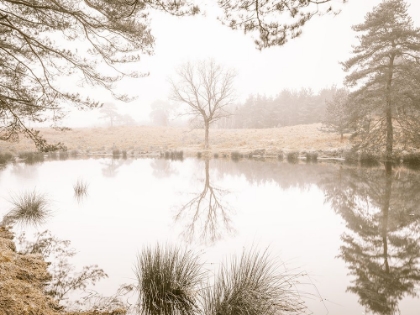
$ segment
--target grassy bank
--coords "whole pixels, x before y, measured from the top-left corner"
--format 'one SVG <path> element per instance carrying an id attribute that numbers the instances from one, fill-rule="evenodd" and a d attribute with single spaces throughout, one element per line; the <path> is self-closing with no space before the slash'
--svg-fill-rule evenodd
<path id="1" fill-rule="evenodd" d="M 44 287 L 51 277 L 47 270 L 48 265 L 40 254 L 21 254 L 17 252 L 13 239 L 13 235 L 5 226 L 0 226 L 0 315 L 82 315 L 121 315 L 127 313 L 122 309 L 118 309 L 111 311 L 101 311 L 95 310 L 80 312 L 69 312 L 65 310 L 50 296 L 45 294 Z"/>
<path id="2" fill-rule="evenodd" d="M 129 155 L 134 153 L 175 150 L 182 151 L 187 155 L 193 155 L 204 150 L 203 144 L 204 132 L 201 128 L 192 130 L 183 128 L 140 126 L 126 127 L 122 126 L 110 128 L 78 128 L 63 132 L 42 128 L 41 133 L 50 143 L 63 142 L 70 152 L 76 150 L 82 154 L 108 154 L 115 150 L 127 151 Z M 275 154 L 279 151 L 330 151 L 347 147 L 348 143 L 347 137 L 342 143 L 338 135 L 319 131 L 321 124 L 311 124 L 278 128 L 262 129 L 211 129 L 210 134 L 211 153 L 228 154 L 234 151 L 245 153 L 264 149 L 267 154 Z M 15 153 L 35 150 L 34 145 L 27 139 L 22 137 L 19 143 L 0 142 L 0 152 L 10 152 Z"/>

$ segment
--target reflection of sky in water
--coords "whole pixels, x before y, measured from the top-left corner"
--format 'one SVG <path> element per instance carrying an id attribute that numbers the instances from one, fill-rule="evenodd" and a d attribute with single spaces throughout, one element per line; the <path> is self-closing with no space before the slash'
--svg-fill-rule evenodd
<path id="1" fill-rule="evenodd" d="M 183 161 L 153 160 L 149 159 L 129 160 L 92 160 L 56 161 L 32 165 L 10 165 L 0 172 L 0 215 L 4 215 L 11 207 L 7 200 L 11 194 L 34 189 L 47 194 L 51 201 L 53 216 L 39 230 L 49 229 L 58 238 L 71 240 L 72 246 L 79 252 L 72 261 L 79 266 L 97 264 L 108 273 L 109 277 L 94 288 L 103 294 L 112 294 L 121 283 L 133 282 L 135 277 L 133 272 L 137 254 L 144 244 L 153 244 L 157 241 L 184 242 L 181 229 L 191 222 L 188 213 L 176 223 L 174 219 L 180 208 L 203 190 L 206 181 L 205 162 L 189 159 Z M 225 192 L 222 202 L 226 207 L 234 233 L 222 233 L 224 238 L 211 244 L 197 240 L 193 245 L 204 253 L 203 258 L 210 270 L 218 266 L 226 256 L 254 243 L 262 247 L 270 245 L 272 254 L 279 256 L 291 268 L 299 268 L 309 273 L 311 279 L 301 279 L 309 284 L 300 289 L 313 295 L 307 302 L 314 314 L 327 314 L 325 307 L 317 295 L 317 289 L 324 300 L 330 314 L 350 315 L 363 313 L 363 307 L 357 303 L 357 295 L 345 292 L 351 280 L 347 275 L 348 271 L 343 260 L 337 258 L 342 242 L 340 238 L 345 229 L 342 217 L 336 214 L 325 201 L 324 192 L 315 185 L 324 174 L 338 170 L 338 165 L 292 165 L 285 163 L 243 161 L 236 163 L 212 159 L 209 164 L 209 183 Z M 79 178 L 88 183 L 88 196 L 78 203 L 74 197 L 73 186 Z M 419 301 L 407 299 L 400 304 L 401 314 L 408 315 L 417 314 L 412 305 Z M 201 225 L 205 220 L 205 214 L 197 222 Z M 23 228 L 30 233 L 36 228 Z"/>

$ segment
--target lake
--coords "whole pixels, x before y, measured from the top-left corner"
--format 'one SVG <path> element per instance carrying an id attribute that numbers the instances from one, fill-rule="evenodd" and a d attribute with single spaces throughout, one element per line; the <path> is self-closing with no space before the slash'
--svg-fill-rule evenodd
<path id="1" fill-rule="evenodd" d="M 420 290 L 420 172 L 400 167 L 386 169 L 383 165 L 365 168 L 335 163 L 292 164 L 274 160 L 263 161 L 244 159 L 237 162 L 223 159 L 202 160 L 198 159 L 171 160 L 165 159 L 112 159 L 104 158 L 57 161 L 29 164 L 20 163 L 10 164 L 0 170 L 0 216 L 5 215 L 12 207 L 10 199 L 22 192 L 35 190 L 46 194 L 53 213 L 43 225 L 33 227 L 18 225 L 14 227 L 16 234 L 24 230 L 29 237 L 36 231 L 50 230 L 59 239 L 70 240 L 77 253 L 70 261 L 78 268 L 87 265 L 98 264 L 109 276 L 94 287 L 101 294 L 113 294 L 122 283 L 135 283 L 134 271 L 138 253 L 146 246 L 157 242 L 183 244 L 201 253 L 203 262 L 211 275 L 229 256 L 255 246 L 263 250 L 268 247 L 271 254 L 282 262 L 290 272 L 304 272 L 299 289 L 309 310 L 315 315 L 328 314 L 348 315 L 361 314 L 389 314 L 418 315 L 420 311 L 420 300 L 414 296 Z M 88 194 L 80 200 L 74 197 L 73 185 L 80 179 L 88 183 Z"/>

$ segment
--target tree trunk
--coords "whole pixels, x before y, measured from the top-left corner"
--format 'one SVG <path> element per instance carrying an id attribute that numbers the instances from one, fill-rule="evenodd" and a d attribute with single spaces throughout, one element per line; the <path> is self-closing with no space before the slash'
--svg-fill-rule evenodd
<path id="1" fill-rule="evenodd" d="M 388 234 L 388 222 L 390 203 L 392 187 L 392 166 L 390 162 L 386 162 L 385 165 L 386 169 L 386 173 L 385 178 L 386 178 L 384 194 L 384 201 L 382 209 L 382 225 L 381 230 L 383 245 L 383 252 L 385 272 L 388 273 L 390 272 L 388 257 L 388 238 L 387 240 Z"/>
<path id="2" fill-rule="evenodd" d="M 392 114 L 392 110 L 391 89 L 393 76 L 394 60 L 395 56 L 392 54 L 390 58 L 388 78 L 386 86 L 386 106 L 385 110 L 386 122 L 386 160 L 389 161 L 392 159 L 393 147 L 393 135 Z"/>
<path id="3" fill-rule="evenodd" d="M 209 147 L 209 125 L 210 125 L 208 121 L 206 119 L 205 121 L 205 149 L 208 149 Z"/>

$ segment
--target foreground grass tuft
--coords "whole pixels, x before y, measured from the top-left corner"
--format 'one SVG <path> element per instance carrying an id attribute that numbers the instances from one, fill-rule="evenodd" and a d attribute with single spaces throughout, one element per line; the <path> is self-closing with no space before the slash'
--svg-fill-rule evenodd
<path id="1" fill-rule="evenodd" d="M 188 315 L 196 314 L 198 309 L 198 296 L 197 291 L 202 281 L 203 276 L 198 256 L 191 251 L 177 247 L 172 247 L 168 245 L 162 246 L 158 244 L 153 248 L 147 247 L 138 255 L 138 259 L 136 267 L 136 276 L 138 281 L 139 297 L 139 304 L 141 308 L 142 314 L 150 315 L 163 314 L 167 315 L 178 314 Z"/>
<path id="2" fill-rule="evenodd" d="M 271 260 L 267 251 L 260 253 L 254 250 L 248 252 L 244 251 L 240 257 L 233 257 L 232 261 L 227 265 L 222 266 L 215 278 L 214 286 L 207 286 L 203 296 L 204 315 L 232 314 L 243 315 L 269 315 L 293 313 L 301 313 L 306 309 L 295 287 L 300 277 L 304 276 L 304 274 L 292 274 L 285 271 L 281 273 L 278 264 Z"/>
<path id="3" fill-rule="evenodd" d="M 36 225 L 44 223 L 51 213 L 48 207 L 49 203 L 46 197 L 46 195 L 39 193 L 36 190 L 25 192 L 17 196 L 11 197 L 11 202 L 13 206 L 12 210 L 4 217 L 10 222 L 16 222 L 20 223 L 24 225 Z"/>

